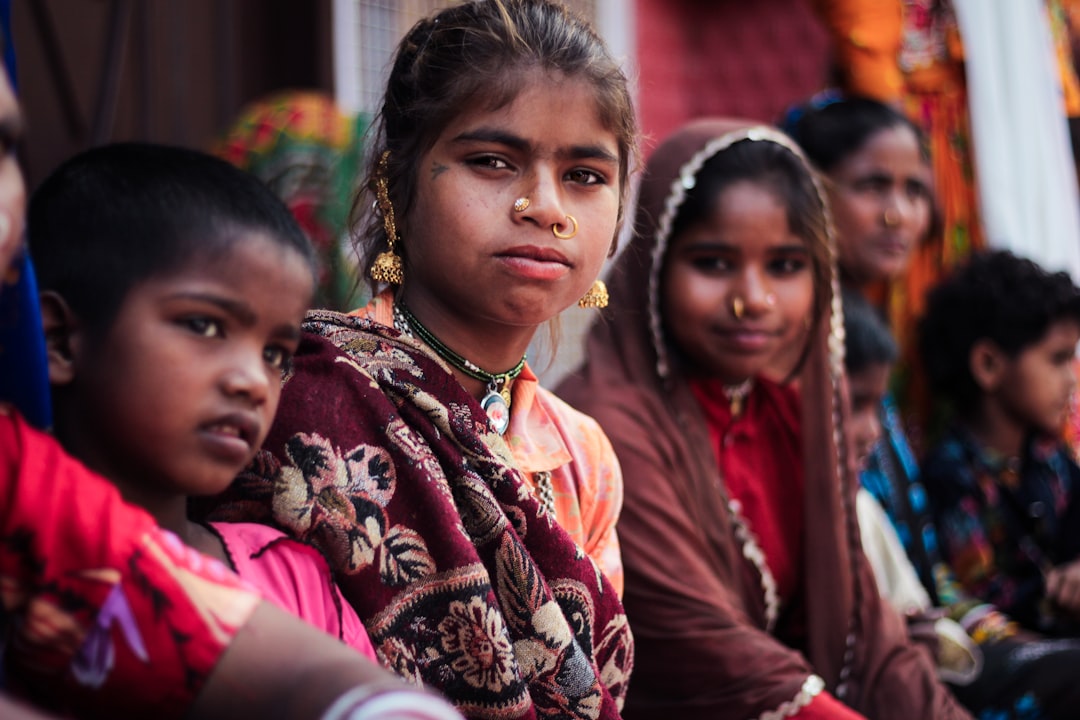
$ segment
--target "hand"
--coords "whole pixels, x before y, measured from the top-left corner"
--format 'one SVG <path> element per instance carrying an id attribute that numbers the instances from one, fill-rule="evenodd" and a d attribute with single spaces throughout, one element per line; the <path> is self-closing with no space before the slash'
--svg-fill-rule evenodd
<path id="1" fill-rule="evenodd" d="M 1046 574 L 1046 596 L 1056 605 L 1062 609 L 1074 615 L 1080 616 L 1080 560 L 1055 567 Z"/>

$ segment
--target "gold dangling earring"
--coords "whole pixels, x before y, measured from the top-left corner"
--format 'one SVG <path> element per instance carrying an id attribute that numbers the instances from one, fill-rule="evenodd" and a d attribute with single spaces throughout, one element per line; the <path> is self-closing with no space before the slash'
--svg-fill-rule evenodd
<path id="1" fill-rule="evenodd" d="M 389 197 L 386 171 L 390 150 L 385 150 L 379 161 L 374 182 L 377 203 L 383 218 L 384 228 L 388 244 L 388 249 L 377 256 L 371 266 L 369 273 L 374 281 L 395 285 L 402 285 L 404 277 L 402 258 L 395 253 L 395 245 L 398 239 L 393 207 Z"/>
<path id="2" fill-rule="evenodd" d="M 579 300 L 577 304 L 582 308 L 594 308 L 601 309 L 607 307 L 609 303 L 609 294 L 604 282 L 600 280 L 596 280 L 590 288 Z"/>

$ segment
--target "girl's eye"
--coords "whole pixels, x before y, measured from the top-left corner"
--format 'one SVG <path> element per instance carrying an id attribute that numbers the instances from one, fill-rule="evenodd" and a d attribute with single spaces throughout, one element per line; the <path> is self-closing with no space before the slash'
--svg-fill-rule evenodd
<path id="1" fill-rule="evenodd" d="M 185 326 L 194 333 L 202 337 L 211 338 L 220 337 L 224 334 L 222 325 L 219 321 L 209 318 L 200 316 L 188 317 L 182 321 Z"/>
<path id="2" fill-rule="evenodd" d="M 792 257 L 790 258 L 782 258 L 774 260 L 770 265 L 771 270 L 776 274 L 785 275 L 796 274 L 806 268 L 807 264 L 806 259 Z"/>
<path id="3" fill-rule="evenodd" d="M 480 167 L 486 169 L 499 170 L 509 168 L 509 164 L 504 160 L 498 157 L 489 155 L 474 157 L 467 162 L 476 167 Z"/>
<path id="4" fill-rule="evenodd" d="M 584 185 L 606 184 L 606 178 L 600 174 L 594 171 L 580 168 L 571 171 L 566 175 L 569 181 Z"/>
<path id="5" fill-rule="evenodd" d="M 710 256 L 693 257 L 690 262 L 693 268 L 702 272 L 719 273 L 727 271 L 732 268 L 732 263 L 724 257 Z"/>
<path id="6" fill-rule="evenodd" d="M 269 367 L 279 370 L 284 373 L 289 369 L 291 362 L 292 356 L 290 352 L 284 348 L 280 347 L 266 347 L 263 352 L 263 358 Z"/>

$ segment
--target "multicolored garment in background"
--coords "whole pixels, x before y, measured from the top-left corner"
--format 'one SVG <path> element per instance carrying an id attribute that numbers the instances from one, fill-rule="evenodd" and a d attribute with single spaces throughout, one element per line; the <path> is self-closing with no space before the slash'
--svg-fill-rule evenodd
<path id="1" fill-rule="evenodd" d="M 316 248 L 320 263 L 315 307 L 339 310 L 353 309 L 366 297 L 366 285 L 358 282 L 356 256 L 349 242 L 348 217 L 361 172 L 363 151 L 362 143 L 367 124 L 365 116 L 347 117 L 330 98 L 317 92 L 287 91 L 263 99 L 245 108 L 232 128 L 214 150 L 215 154 L 261 179 L 284 201 Z"/>
<path id="2" fill-rule="evenodd" d="M 1026 627 L 1043 633 L 1075 635 L 1080 628 L 1051 612 L 1044 601 L 1044 575 L 1050 568 L 1080 557 L 1080 468 L 1072 461 L 1062 443 L 1050 440 L 1029 441 L 1021 459 L 1000 457 L 980 445 L 967 431 L 954 427 L 928 456 L 924 466 L 924 482 L 932 498 L 944 556 L 949 560 L 960 583 L 973 595 L 995 605 Z"/>

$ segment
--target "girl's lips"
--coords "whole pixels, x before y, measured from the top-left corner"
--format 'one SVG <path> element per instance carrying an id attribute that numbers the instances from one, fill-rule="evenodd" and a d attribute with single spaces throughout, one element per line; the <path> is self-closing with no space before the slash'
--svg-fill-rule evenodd
<path id="1" fill-rule="evenodd" d="M 564 254 L 555 248 L 539 246 L 526 245 L 513 247 L 499 253 L 500 256 L 528 259 L 543 262 L 557 263 L 570 266 L 571 264 Z"/>
<path id="2" fill-rule="evenodd" d="M 564 276 L 572 269 L 572 265 L 565 255 L 555 249 L 535 246 L 518 246 L 499 253 L 496 257 L 514 274 L 526 279 L 545 280 L 556 280 Z"/>
<path id="3" fill-rule="evenodd" d="M 723 329 L 720 334 L 726 345 L 734 350 L 749 353 L 756 353 L 771 349 L 770 347 L 775 341 L 776 337 L 775 333 L 762 329 L 741 328 Z"/>

